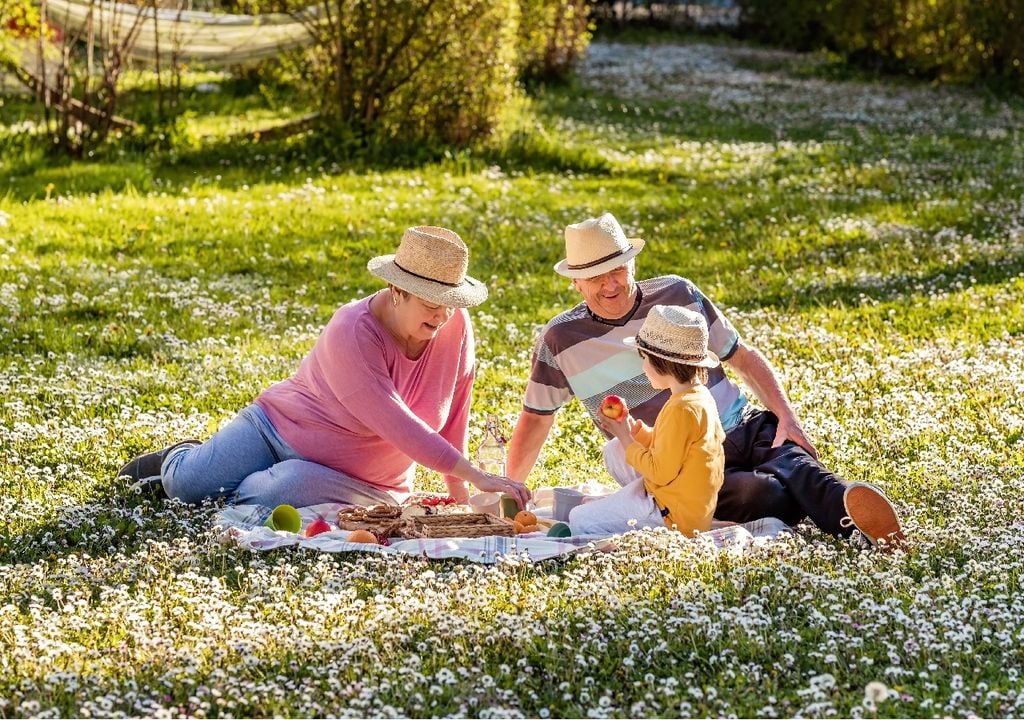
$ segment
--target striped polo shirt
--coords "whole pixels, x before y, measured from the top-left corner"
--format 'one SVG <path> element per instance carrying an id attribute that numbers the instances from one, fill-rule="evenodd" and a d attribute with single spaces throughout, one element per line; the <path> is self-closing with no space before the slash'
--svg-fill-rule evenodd
<path id="1" fill-rule="evenodd" d="M 683 306 L 704 316 L 709 329 L 709 349 L 723 360 L 728 360 L 738 348 L 739 335 L 731 323 L 692 282 L 675 274 L 638 281 L 639 303 L 630 314 L 613 322 L 599 318 L 583 303 L 555 317 L 543 329 L 535 344 L 531 372 L 524 398 L 524 410 L 539 414 L 553 414 L 574 396 L 580 400 L 596 423 L 601 401 L 609 394 L 619 395 L 625 400 L 633 416 L 652 426 L 661 408 L 671 394 L 668 390 L 656 391 L 642 370 L 642 362 L 636 350 L 623 344 L 624 338 L 636 336 L 651 308 L 658 304 Z M 710 369 L 707 387 L 716 403 L 723 426 L 727 431 L 738 423 L 746 402 L 738 387 L 719 366 Z"/>

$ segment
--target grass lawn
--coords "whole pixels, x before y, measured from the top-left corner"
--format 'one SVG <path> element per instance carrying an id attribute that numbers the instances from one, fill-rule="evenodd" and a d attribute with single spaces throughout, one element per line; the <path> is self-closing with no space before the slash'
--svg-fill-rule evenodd
<path id="1" fill-rule="evenodd" d="M 574 88 L 542 90 L 519 111 L 523 130 L 499 148 L 401 168 L 360 168 L 309 149 L 192 144 L 186 153 L 109 152 L 84 164 L 45 160 L 19 137 L 25 106 L 8 98 L 0 116 L 0 388 L 0 716 L 816 716 L 1021 716 L 1024 707 L 1024 103 L 972 90 L 833 78 L 815 70 L 817 59 L 731 44 L 598 44 L 593 46 Z M 882 486 L 900 509 L 911 542 L 906 552 L 884 554 L 801 527 L 795 536 L 736 557 L 663 533 L 630 534 L 615 552 L 537 564 L 512 560 L 493 566 L 294 551 L 254 554 L 222 543 L 210 520 L 218 508 L 155 503 L 129 494 L 112 476 L 130 456 L 186 437 L 206 437 L 268 385 L 293 371 L 336 306 L 380 286 L 364 269 L 369 257 L 393 250 L 405 226 L 428 223 L 454 227 L 472 246 L 471 272 L 491 286 L 491 300 L 472 311 L 480 343 L 471 449 L 481 438 L 485 411 L 515 423 L 537 327 L 579 298 L 550 267 L 563 256 L 563 226 L 607 210 L 649 243 L 638 262 L 641 277 L 674 272 L 693 279 L 774 363 L 823 459 L 844 476 Z M 575 402 L 562 411 L 530 483 L 535 487 L 601 478 L 598 435 Z M 213 106 L 179 127 L 223 128 L 239 118 L 211 117 Z M 246 119 L 279 117 L 255 100 L 239 111 Z M 441 489 L 439 476 L 421 473 L 424 489 Z"/>

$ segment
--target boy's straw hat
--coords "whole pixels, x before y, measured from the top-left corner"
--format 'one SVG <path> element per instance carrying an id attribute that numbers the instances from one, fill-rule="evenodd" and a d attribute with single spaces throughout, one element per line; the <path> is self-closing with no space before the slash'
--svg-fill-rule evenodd
<path id="1" fill-rule="evenodd" d="M 468 248 L 456 232 L 445 228 L 429 226 L 417 226 L 406 230 L 395 254 L 376 257 L 368 262 L 367 269 L 376 276 L 431 303 L 451 307 L 470 307 L 482 303 L 488 297 L 488 290 L 481 282 L 467 275 L 468 261 Z"/>
<path id="2" fill-rule="evenodd" d="M 674 362 L 694 366 L 709 368 L 719 366 L 719 358 L 707 350 L 709 336 L 705 317 L 684 307 L 678 306 L 654 305 L 650 311 L 635 338 L 627 338 L 622 342 L 647 353 Z"/>
<path id="3" fill-rule="evenodd" d="M 627 238 L 620 224 L 611 213 L 606 213 L 600 217 L 588 219 L 576 224 L 568 225 L 564 230 L 566 253 L 566 258 L 554 266 L 555 271 L 561 275 L 571 278 L 588 278 L 595 277 L 625 264 L 639 253 L 646 241 L 639 238 Z"/>

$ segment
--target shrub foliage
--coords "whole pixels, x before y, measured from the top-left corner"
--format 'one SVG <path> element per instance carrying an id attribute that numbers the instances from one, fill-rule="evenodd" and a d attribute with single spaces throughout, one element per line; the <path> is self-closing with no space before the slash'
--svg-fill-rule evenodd
<path id="1" fill-rule="evenodd" d="M 360 138 L 433 140 L 461 144 L 490 133 L 514 90 L 517 4 L 514 0 L 387 0 L 372 3 L 361 0 L 323 0 L 308 25 L 317 42 L 305 57 L 304 77 L 316 94 L 324 116 Z"/>
<path id="2" fill-rule="evenodd" d="M 589 3 L 585 0 L 520 0 L 521 12 L 519 31 L 519 56 L 523 74 L 529 77 L 548 79 L 564 79 L 588 45 L 591 35 L 589 24 Z"/>
<path id="3" fill-rule="evenodd" d="M 992 0 L 983 4 L 965 0 L 740 0 L 741 28 L 747 34 L 760 40 L 803 50 L 826 48 L 836 51 L 851 61 L 884 70 L 902 71 L 929 78 L 958 81 L 991 80 L 1018 90 L 1024 90 L 1024 9 L 1018 0 Z"/>
<path id="4" fill-rule="evenodd" d="M 285 64 L 298 71 L 299 83 L 318 111 L 321 128 L 359 143 L 417 142 L 422 148 L 433 144 L 466 145 L 488 137 L 495 130 L 517 92 L 517 80 L 524 75 L 548 78 L 567 76 L 589 42 L 588 0 L 315 0 L 265 0 L 259 1 L 216 0 L 206 4 L 228 13 L 287 12 L 304 22 L 314 41 L 311 47 L 293 52 Z M 63 38 L 64 70 L 57 75 L 70 83 L 61 93 L 70 98 L 72 78 L 88 88 L 85 39 L 76 35 Z M 21 33 L 27 17 L 11 15 L 14 4 L 33 10 L 26 0 L 0 0 L 0 17 L 9 32 L 0 32 L 0 67 L 17 70 L 17 53 L 11 50 L 11 33 Z M 129 38 L 103 54 L 103 98 L 116 98 L 137 26 Z M 55 127 L 58 141 L 83 134 L 63 126 Z M 311 124 L 308 115 L 283 127 L 304 130 Z M 101 118 L 115 118 L 112 99 L 101 108 Z M 132 119 L 117 119 L 123 126 L 145 130 Z M 96 143 L 104 142 L 111 122 L 106 122 Z M 67 117 L 81 125 L 81 118 L 69 112 Z M 40 95 L 48 109 L 56 104 Z"/>

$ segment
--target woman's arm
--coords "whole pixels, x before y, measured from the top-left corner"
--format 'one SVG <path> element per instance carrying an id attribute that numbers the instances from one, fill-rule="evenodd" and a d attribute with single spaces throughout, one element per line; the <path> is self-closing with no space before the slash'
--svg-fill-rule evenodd
<path id="1" fill-rule="evenodd" d="M 461 336 L 444 338 L 450 346 L 435 349 L 459 354 L 458 362 L 435 368 L 424 368 L 423 382 L 442 383 L 439 372 L 456 373 L 451 399 L 440 399 L 449 406 L 447 419 L 440 431 L 435 431 L 414 413 L 400 396 L 384 360 L 384 349 L 371 338 L 340 337 L 334 371 L 328 375 L 331 389 L 342 404 L 359 409 L 358 419 L 366 428 L 420 465 L 444 474 L 453 496 L 460 501 L 468 498 L 467 481 L 482 490 L 508 492 L 524 505 L 531 495 L 524 485 L 485 473 L 472 466 L 465 454 L 466 438 L 473 380 L 474 356 L 471 331 L 466 314 Z"/>
<path id="2" fill-rule="evenodd" d="M 341 426 L 348 426 L 357 443 L 359 436 L 373 435 L 421 466 L 443 473 L 449 473 L 463 453 L 412 410 L 399 392 L 386 359 L 392 350 L 381 329 L 364 314 L 362 319 L 329 325 L 308 360 L 310 381 L 323 396 L 321 412 L 337 412 L 342 414 Z M 455 337 L 435 338 L 443 341 L 436 354 L 440 360 L 430 367 L 423 366 L 418 380 L 423 388 L 417 392 L 437 394 L 436 401 L 443 406 L 441 418 L 446 418 L 451 398 L 445 398 L 443 390 L 449 392 L 456 381 L 462 333 Z"/>

